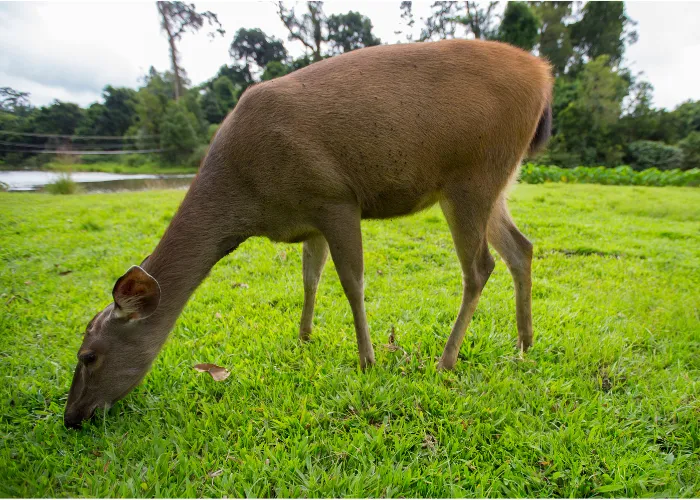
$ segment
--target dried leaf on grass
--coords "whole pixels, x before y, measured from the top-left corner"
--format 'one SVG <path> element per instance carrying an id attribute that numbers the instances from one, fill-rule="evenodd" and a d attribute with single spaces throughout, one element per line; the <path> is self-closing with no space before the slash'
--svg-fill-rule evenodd
<path id="1" fill-rule="evenodd" d="M 215 381 L 222 381 L 226 379 L 230 376 L 230 372 L 224 368 L 214 364 L 208 363 L 204 363 L 202 364 L 198 364 L 194 366 L 194 369 L 200 372 L 206 372 L 210 374 Z"/>

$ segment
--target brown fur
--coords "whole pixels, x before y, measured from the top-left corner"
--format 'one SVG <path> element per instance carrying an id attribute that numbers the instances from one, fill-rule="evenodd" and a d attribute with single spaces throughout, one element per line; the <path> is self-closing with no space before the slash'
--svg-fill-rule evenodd
<path id="1" fill-rule="evenodd" d="M 531 344 L 530 287 L 531 245 L 515 227 L 505 205 L 504 190 L 515 176 L 524 153 L 542 146 L 549 135 L 552 77 L 547 63 L 521 50 L 496 42 L 452 40 L 440 42 L 371 47 L 325 60 L 281 78 L 251 86 L 219 129 L 197 176 L 156 250 L 143 264 L 144 273 L 130 270 L 123 279 L 153 276 L 162 293 L 156 311 L 139 320 L 120 318 L 108 307 L 85 340 L 80 352 L 103 345 L 92 368 L 78 366 L 66 413 L 67 425 L 88 417 L 94 404 L 112 403 L 116 392 L 128 391 L 144 375 L 192 292 L 218 260 L 251 236 L 264 236 L 276 241 L 304 241 L 304 305 L 300 327 L 302 340 L 311 333 L 314 295 L 329 250 L 353 311 L 362 368 L 375 362 L 364 309 L 361 219 L 394 217 L 410 214 L 439 202 L 447 218 L 464 273 L 463 302 L 439 366 L 452 369 L 479 296 L 494 266 L 487 241 L 503 256 L 515 280 L 520 348 L 524 350 Z M 133 306 L 145 301 L 120 299 Z M 126 366 L 117 366 L 109 360 L 118 358 Z M 141 317 L 143 312 L 136 309 L 130 317 Z M 131 378 L 122 376 L 129 369 L 135 373 Z M 127 362 L 123 350 L 136 360 Z"/>

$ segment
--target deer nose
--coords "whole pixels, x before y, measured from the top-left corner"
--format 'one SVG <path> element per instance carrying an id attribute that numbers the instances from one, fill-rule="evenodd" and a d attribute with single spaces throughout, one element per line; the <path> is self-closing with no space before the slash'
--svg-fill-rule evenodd
<path id="1" fill-rule="evenodd" d="M 66 411 L 64 415 L 64 423 L 65 427 L 74 429 L 78 429 L 82 428 L 82 423 L 83 419 L 78 412 L 72 412 Z"/>

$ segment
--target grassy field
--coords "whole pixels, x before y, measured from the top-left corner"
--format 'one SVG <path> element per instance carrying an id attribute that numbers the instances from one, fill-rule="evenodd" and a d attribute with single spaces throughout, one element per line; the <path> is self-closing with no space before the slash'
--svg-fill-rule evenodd
<path id="1" fill-rule="evenodd" d="M 302 301 L 301 247 L 253 239 L 219 263 L 190 301 L 151 373 L 129 396 L 76 432 L 63 427 L 62 414 L 82 332 L 93 314 L 110 302 L 113 283 L 130 265 L 139 263 L 153 248 L 184 194 L 180 191 L 58 197 L 48 195 L 0 193 L 0 441 L 0 496 L 437 496 L 700 496 L 700 195 L 699 189 L 550 184 L 517 186 L 510 199 L 514 218 L 534 243 L 534 348 L 521 360 L 515 350 L 516 332 L 512 282 L 500 259 L 483 294 L 454 372 L 436 372 L 435 366 L 457 312 L 461 291 L 460 272 L 446 224 L 438 208 L 405 219 L 364 223 L 367 309 L 378 365 L 366 373 L 359 372 L 351 312 L 330 262 L 319 289 L 315 332 L 307 345 L 296 340 Z M 221 383 L 191 367 L 204 361 L 226 366 L 233 374 Z M 399 349 L 385 346 L 393 329 Z"/>

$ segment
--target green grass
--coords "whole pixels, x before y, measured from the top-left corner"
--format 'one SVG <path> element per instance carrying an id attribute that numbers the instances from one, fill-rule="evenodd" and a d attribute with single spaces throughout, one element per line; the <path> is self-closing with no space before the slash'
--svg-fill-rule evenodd
<path id="1" fill-rule="evenodd" d="M 48 195 L 0 193 L 0 374 L 0 496 L 389 496 L 393 497 L 514 496 L 700 496 L 700 190 L 552 184 L 517 186 L 510 207 L 520 227 L 535 243 L 533 306 L 535 345 L 522 361 L 517 355 L 512 282 L 500 259 L 483 293 L 454 373 L 434 370 L 460 303 L 460 272 L 444 218 L 436 208 L 408 218 L 364 223 L 367 309 L 378 365 L 366 373 L 359 372 L 351 314 L 331 262 L 320 285 L 313 340 L 304 346 L 296 338 L 302 302 L 301 247 L 253 239 L 219 263 L 191 300 L 147 379 L 105 416 L 101 414 L 78 432 L 63 429 L 62 414 L 81 334 L 92 315 L 109 302 L 112 284 L 130 265 L 139 263 L 154 247 L 184 194 L 180 191 L 53 197 Z M 191 368 L 202 361 L 225 365 L 233 375 L 218 383 Z M 393 328 L 400 350 L 384 347 Z"/>

